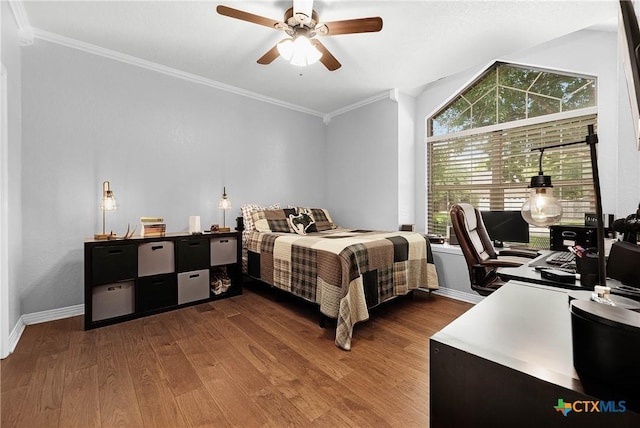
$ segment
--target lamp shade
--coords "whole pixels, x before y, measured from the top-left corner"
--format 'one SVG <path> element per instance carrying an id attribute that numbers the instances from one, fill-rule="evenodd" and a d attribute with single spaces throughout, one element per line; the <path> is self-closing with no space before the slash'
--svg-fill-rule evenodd
<path id="1" fill-rule="evenodd" d="M 530 192 L 530 196 L 523 204 L 521 208 L 522 217 L 530 224 L 541 227 L 546 227 L 556 223 L 562 218 L 562 208 L 559 202 L 553 195 L 553 188 L 550 176 L 540 174 L 531 178 Z"/>
<path id="2" fill-rule="evenodd" d="M 225 210 L 233 208 L 231 202 L 228 198 L 226 192 L 226 186 L 223 191 L 223 195 L 221 199 L 219 201 L 218 208 Z"/>
<path id="3" fill-rule="evenodd" d="M 102 207 L 105 211 L 109 211 L 116 210 L 117 208 L 117 203 L 115 198 L 112 193 L 113 192 L 108 192 L 110 193 L 108 196 L 104 197 L 102 203 Z"/>
<path id="4" fill-rule="evenodd" d="M 292 64 L 298 66 L 303 66 L 310 65 L 316 62 L 321 58 L 322 54 L 311 42 L 306 36 L 301 35 L 293 39 L 287 39 L 279 43 L 277 46 L 278 51 L 281 56 Z"/>

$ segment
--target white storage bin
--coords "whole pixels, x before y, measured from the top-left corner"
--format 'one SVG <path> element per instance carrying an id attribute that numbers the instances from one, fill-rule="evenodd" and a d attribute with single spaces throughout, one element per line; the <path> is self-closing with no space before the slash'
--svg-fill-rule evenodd
<path id="1" fill-rule="evenodd" d="M 96 321 L 134 313 L 135 307 L 135 285 L 134 281 L 123 282 L 108 284 L 93 287 L 92 292 L 92 321 Z"/>
<path id="2" fill-rule="evenodd" d="M 160 274 L 171 273 L 175 271 L 175 266 L 174 243 L 170 241 L 159 241 L 140 244 L 138 248 L 138 276 L 147 276 Z"/>
<path id="3" fill-rule="evenodd" d="M 227 236 L 225 237 L 216 237 L 211 239 L 210 256 L 211 254 L 211 266 L 223 265 L 236 263 L 237 259 L 237 236 Z"/>
<path id="4" fill-rule="evenodd" d="M 210 297 L 209 286 L 209 270 L 206 269 L 181 273 L 178 274 L 178 304 L 182 304 L 209 298 Z"/>

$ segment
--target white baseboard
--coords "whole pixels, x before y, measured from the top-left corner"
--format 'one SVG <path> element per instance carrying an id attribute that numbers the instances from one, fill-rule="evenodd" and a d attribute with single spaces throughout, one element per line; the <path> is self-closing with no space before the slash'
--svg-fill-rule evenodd
<path id="1" fill-rule="evenodd" d="M 0 356 L 0 358 L 5 358 L 14 351 L 21 336 L 26 326 L 29 325 L 52 321 L 60 319 L 67 318 L 84 314 L 84 305 L 82 304 L 73 306 L 43 311 L 29 314 L 25 314 L 21 316 L 10 334 L 7 353 L 8 354 Z"/>
<path id="2" fill-rule="evenodd" d="M 84 304 L 81 304 L 72 306 L 28 314 L 24 314 L 22 317 L 25 325 L 37 324 L 80 315 L 84 314 Z"/>
<path id="3" fill-rule="evenodd" d="M 475 293 L 469 293 L 445 287 L 441 287 L 433 293 L 435 294 L 463 301 L 474 304 L 480 303 L 485 297 L 479 295 Z"/>
<path id="4" fill-rule="evenodd" d="M 6 358 L 9 354 L 13 352 L 26 326 L 23 321 L 22 315 L 13 329 L 10 334 L 7 345 L 6 354 L 1 356 L 2 359 Z"/>

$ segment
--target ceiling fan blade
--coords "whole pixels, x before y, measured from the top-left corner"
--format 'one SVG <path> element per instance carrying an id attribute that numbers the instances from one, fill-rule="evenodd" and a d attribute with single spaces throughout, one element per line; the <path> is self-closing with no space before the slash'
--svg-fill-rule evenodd
<path id="1" fill-rule="evenodd" d="M 216 9 L 217 12 L 222 15 L 256 24 L 265 26 L 278 29 L 281 25 L 286 27 L 286 24 L 276 20 L 257 15 L 228 7 L 222 5 L 218 5 Z"/>
<path id="2" fill-rule="evenodd" d="M 274 61 L 280 54 L 278 50 L 278 45 L 276 44 L 275 46 L 268 51 L 261 57 L 256 62 L 263 65 L 267 65 Z"/>
<path id="3" fill-rule="evenodd" d="M 372 32 L 377 32 L 381 30 L 383 25 L 382 17 L 370 17 L 368 18 L 364 18 L 338 21 L 328 22 L 320 24 L 316 29 L 319 35 L 330 36 L 345 34 Z"/>
<path id="4" fill-rule="evenodd" d="M 340 68 L 341 64 L 328 50 L 319 40 L 313 39 L 312 41 L 313 45 L 323 54 L 319 60 L 329 71 L 334 71 Z"/>

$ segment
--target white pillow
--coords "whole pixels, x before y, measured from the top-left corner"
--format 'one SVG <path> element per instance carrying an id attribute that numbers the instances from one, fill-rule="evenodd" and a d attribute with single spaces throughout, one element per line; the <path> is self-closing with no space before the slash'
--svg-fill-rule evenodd
<path id="1" fill-rule="evenodd" d="M 264 206 L 253 204 L 246 204 L 241 206 L 241 212 L 243 217 L 243 221 L 242 244 L 243 248 L 247 248 L 249 235 L 255 228 L 252 217 L 252 213 L 257 211 L 261 211 L 271 209 L 280 209 L 280 203 L 275 203 L 268 206 Z"/>
<path id="2" fill-rule="evenodd" d="M 243 219 L 244 230 L 249 232 L 255 229 L 254 223 L 252 217 L 252 213 L 258 211 L 271 210 L 276 209 L 280 209 L 280 203 L 275 203 L 269 206 L 264 206 L 253 204 L 246 204 L 241 206 L 241 210 Z"/>

